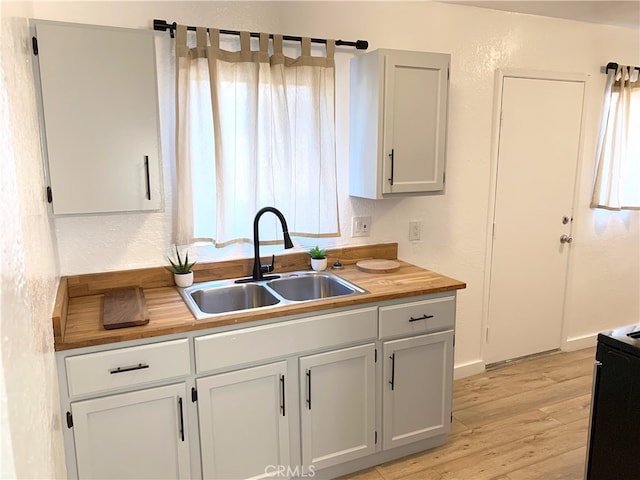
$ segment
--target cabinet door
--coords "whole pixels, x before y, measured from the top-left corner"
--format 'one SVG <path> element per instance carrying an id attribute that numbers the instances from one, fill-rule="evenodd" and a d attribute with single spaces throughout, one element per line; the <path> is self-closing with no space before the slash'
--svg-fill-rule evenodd
<path id="1" fill-rule="evenodd" d="M 48 185 L 52 191 L 53 214 L 75 214 L 157 210 L 162 207 L 158 109 L 154 36 L 152 31 L 43 21 L 38 19 L 34 22 L 38 45 L 38 55 L 33 57 L 37 67 L 41 105 L 40 117 L 42 141 L 48 175 Z"/>
<path id="2" fill-rule="evenodd" d="M 383 166 L 382 193 L 414 193 L 438 191 L 443 189 L 446 139 L 449 55 L 420 52 L 392 51 L 385 55 L 384 80 L 384 114 L 382 162 Z"/>
<path id="3" fill-rule="evenodd" d="M 185 384 L 172 385 L 71 403 L 78 474 L 78 478 L 141 479 L 191 478 L 187 418 L 185 408 L 186 389 Z"/>
<path id="4" fill-rule="evenodd" d="M 302 458 L 305 468 L 321 469 L 373 453 L 375 449 L 375 348 L 374 343 L 320 354 L 303 357 L 299 360 L 302 393 L 301 398 Z"/>
<path id="5" fill-rule="evenodd" d="M 451 421 L 452 382 L 453 374 L 453 331 L 449 331 L 385 342 L 383 346 L 384 371 L 383 398 L 383 449 L 389 449 L 449 432 Z"/>
<path id="6" fill-rule="evenodd" d="M 286 361 L 197 379 L 199 421 L 201 442 L 203 477 L 209 479 L 255 479 L 267 477 L 279 467 L 289 465 L 289 428 L 286 395 Z"/>

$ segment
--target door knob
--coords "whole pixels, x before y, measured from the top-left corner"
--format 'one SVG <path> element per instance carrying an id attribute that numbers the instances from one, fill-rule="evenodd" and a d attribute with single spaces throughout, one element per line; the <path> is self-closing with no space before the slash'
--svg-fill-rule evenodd
<path id="1" fill-rule="evenodd" d="M 570 236 L 563 234 L 560 238 L 560 243 L 563 244 L 568 244 L 572 243 L 573 238 Z"/>

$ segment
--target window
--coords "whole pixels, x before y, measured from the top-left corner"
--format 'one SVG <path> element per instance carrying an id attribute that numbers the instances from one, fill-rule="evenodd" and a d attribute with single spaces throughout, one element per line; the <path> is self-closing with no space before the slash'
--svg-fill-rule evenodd
<path id="1" fill-rule="evenodd" d="M 597 170 L 591 207 L 602 208 L 613 210 L 632 209 L 640 209 L 640 85 L 637 67 L 618 66 L 617 69 L 608 69 L 601 127 L 597 152 Z"/>
<path id="2" fill-rule="evenodd" d="M 272 55 L 268 54 L 269 38 L 262 34 L 256 50 L 251 50 L 251 40 L 247 31 L 240 36 L 240 50 L 234 51 L 220 49 L 219 32 L 197 29 L 197 46 L 191 48 L 186 45 L 186 32 L 182 26 L 176 34 L 177 78 L 177 158 L 178 196 L 177 243 L 187 243 L 201 239 L 212 239 L 218 246 L 252 240 L 252 220 L 256 212 L 264 206 L 273 206 L 284 212 L 291 235 L 316 237 L 339 236 L 335 153 L 334 44 L 329 43 L 326 57 L 311 56 L 310 39 L 303 39 L 300 57 L 288 58 L 283 54 L 281 37 L 275 35 Z M 273 222 L 261 221 L 261 236 L 275 241 L 278 230 L 274 216 Z"/>

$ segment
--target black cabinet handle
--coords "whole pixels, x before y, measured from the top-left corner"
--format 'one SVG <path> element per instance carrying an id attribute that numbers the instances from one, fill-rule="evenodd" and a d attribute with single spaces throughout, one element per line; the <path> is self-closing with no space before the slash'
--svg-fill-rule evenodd
<path id="1" fill-rule="evenodd" d="M 182 397 L 178 397 L 178 402 L 179 424 L 179 437 L 182 442 L 184 442 L 184 423 L 183 412 Z"/>
<path id="2" fill-rule="evenodd" d="M 280 375 L 280 385 L 281 405 L 280 403 L 281 412 L 282 416 L 286 416 L 285 407 L 285 377 L 284 375 Z"/>
<path id="3" fill-rule="evenodd" d="M 146 196 L 147 200 L 151 200 L 150 180 L 149 163 L 149 156 L 145 154 L 145 165 L 146 185 Z"/>
<path id="4" fill-rule="evenodd" d="M 427 319 L 432 318 L 435 316 L 433 315 L 425 315 L 427 314 L 423 315 L 423 316 L 415 318 L 414 317 L 410 317 L 409 322 L 412 322 Z"/>
<path id="5" fill-rule="evenodd" d="M 391 186 L 394 182 L 394 149 L 392 149 L 390 154 L 389 155 L 391 162 L 391 175 L 389 179 L 388 179 Z"/>
<path id="6" fill-rule="evenodd" d="M 390 386 L 391 384 L 391 389 L 393 392 L 395 385 L 395 353 L 394 353 L 388 358 L 390 358 L 392 362 L 391 367 L 391 379 L 389 382 Z"/>
<path id="7" fill-rule="evenodd" d="M 307 397 L 306 401 L 308 410 L 311 410 L 311 370 L 307 370 L 306 372 L 307 382 Z"/>
<path id="8" fill-rule="evenodd" d="M 110 374 L 116 374 L 121 373 L 138 370 L 150 368 L 148 364 L 139 363 L 139 364 L 133 366 L 123 367 L 118 367 L 109 371 Z"/>

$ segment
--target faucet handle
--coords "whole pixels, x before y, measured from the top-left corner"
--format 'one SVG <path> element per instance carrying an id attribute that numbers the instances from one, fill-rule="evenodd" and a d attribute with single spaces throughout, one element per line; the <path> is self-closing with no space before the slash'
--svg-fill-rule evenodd
<path id="1" fill-rule="evenodd" d="M 267 273 L 272 272 L 274 271 L 275 259 L 275 254 L 273 254 L 272 257 L 271 262 L 270 264 L 262 265 L 261 264 L 261 269 L 262 273 Z"/>

